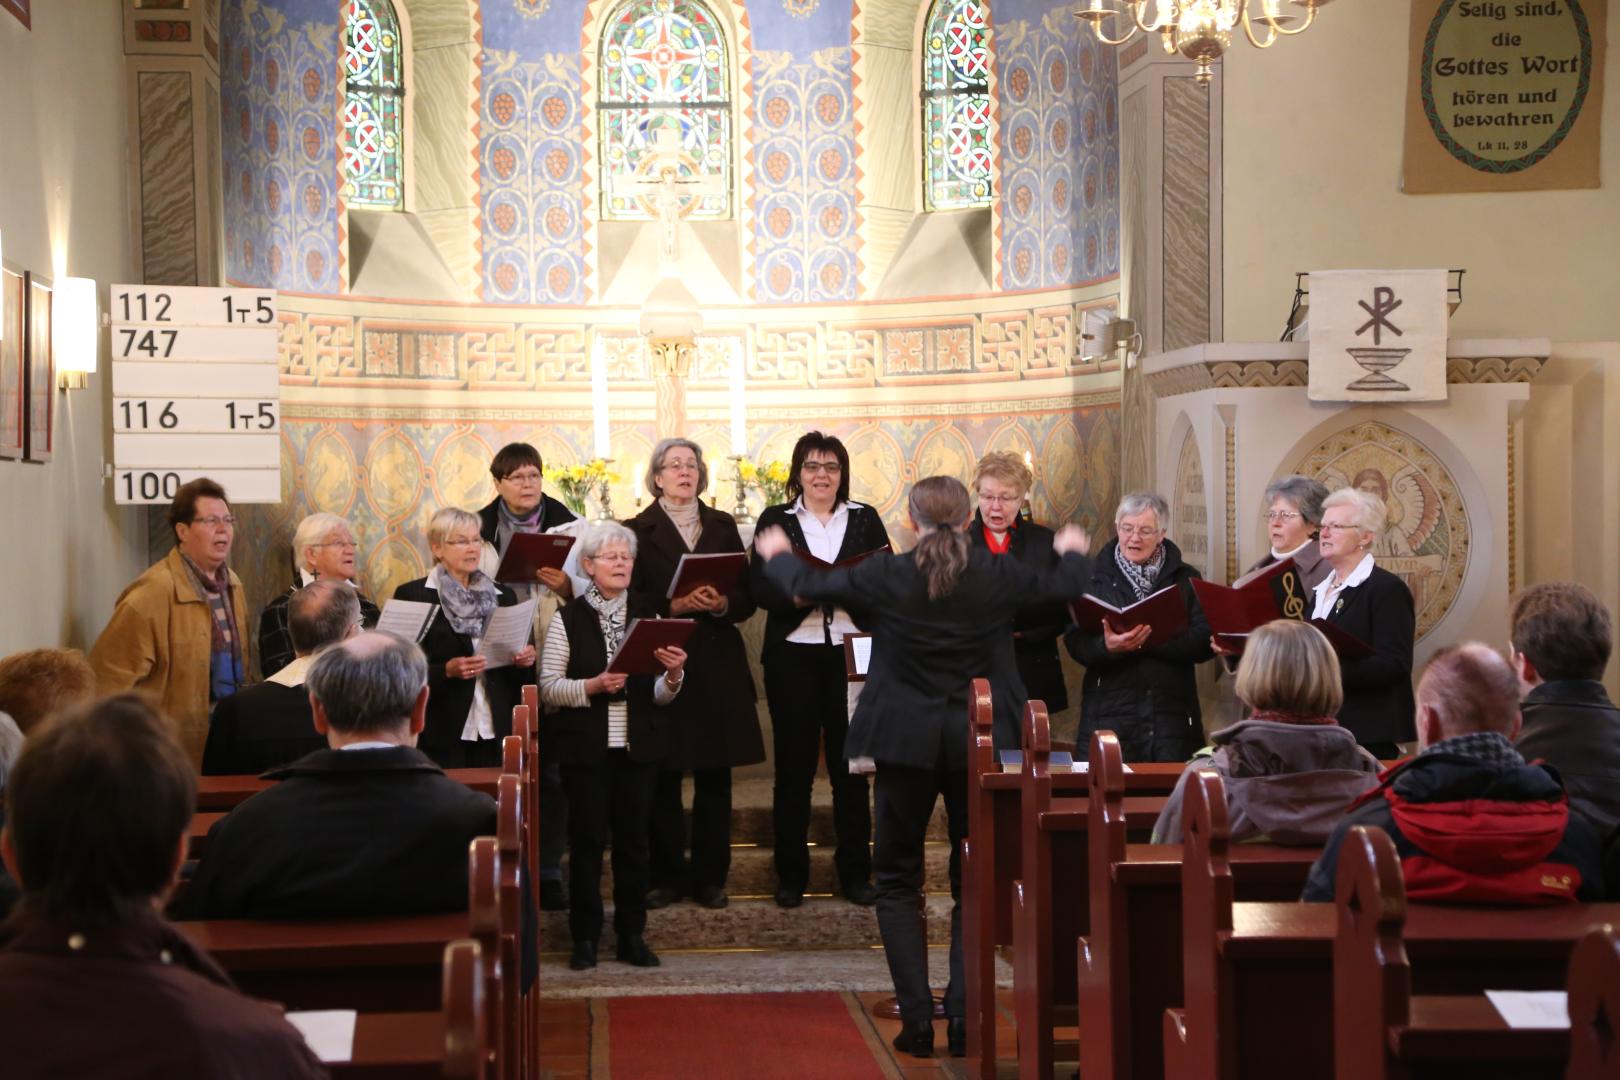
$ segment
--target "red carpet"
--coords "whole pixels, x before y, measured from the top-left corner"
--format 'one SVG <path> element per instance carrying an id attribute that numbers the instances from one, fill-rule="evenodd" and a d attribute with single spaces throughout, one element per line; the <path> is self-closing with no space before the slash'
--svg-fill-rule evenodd
<path id="1" fill-rule="evenodd" d="M 612 1080 L 764 1080 L 770 1078 L 836 1077 L 840 1080 L 882 1080 L 884 1075 L 841 995 L 831 992 L 773 994 L 629 997 L 608 999 L 609 1068 Z"/>

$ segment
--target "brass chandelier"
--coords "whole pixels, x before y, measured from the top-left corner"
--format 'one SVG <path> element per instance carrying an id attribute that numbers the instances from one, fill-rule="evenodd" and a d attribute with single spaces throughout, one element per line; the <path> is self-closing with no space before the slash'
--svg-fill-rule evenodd
<path id="1" fill-rule="evenodd" d="M 1166 53 L 1178 53 L 1197 64 L 1195 78 L 1204 85 L 1212 79 L 1211 65 L 1231 44 L 1235 30 L 1241 25 L 1244 34 L 1256 48 L 1268 48 L 1281 37 L 1301 34 L 1312 25 L 1318 8 L 1329 0 L 1291 0 L 1291 5 L 1305 8 L 1304 17 L 1281 11 L 1281 0 L 1089 0 L 1075 15 L 1089 23 L 1097 39 L 1106 45 L 1119 46 L 1139 34 L 1159 34 Z M 1112 38 L 1103 25 L 1109 20 L 1126 24 L 1124 34 Z"/>

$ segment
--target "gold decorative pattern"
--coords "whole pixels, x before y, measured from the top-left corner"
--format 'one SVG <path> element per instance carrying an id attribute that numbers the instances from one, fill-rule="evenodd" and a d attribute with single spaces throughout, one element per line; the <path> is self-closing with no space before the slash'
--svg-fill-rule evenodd
<path id="1" fill-rule="evenodd" d="M 1510 419 L 1507 425 L 1507 474 L 1508 577 L 1508 588 L 1510 596 L 1517 592 L 1517 482 L 1516 425 Z"/>
<path id="2" fill-rule="evenodd" d="M 1167 397 L 1211 388 L 1304 387 L 1308 385 L 1308 364 L 1303 358 L 1278 361 L 1253 360 L 1241 361 L 1215 361 L 1185 365 L 1150 375 L 1148 381 L 1158 396 Z M 1451 384 L 1505 383 L 1510 382 L 1529 383 L 1540 373 L 1548 358 L 1539 356 L 1454 358 L 1447 359 L 1447 381 Z"/>
<path id="3" fill-rule="evenodd" d="M 1447 358 L 1447 382 L 1454 384 L 1504 383 L 1528 383 L 1533 381 L 1547 362 L 1548 356 L 1519 356 L 1513 357 Z"/>
<path id="4" fill-rule="evenodd" d="M 1231 424 L 1224 424 L 1225 444 L 1225 490 L 1226 546 L 1226 580 L 1229 584 L 1238 577 L 1237 527 L 1236 518 L 1236 464 L 1235 427 Z"/>

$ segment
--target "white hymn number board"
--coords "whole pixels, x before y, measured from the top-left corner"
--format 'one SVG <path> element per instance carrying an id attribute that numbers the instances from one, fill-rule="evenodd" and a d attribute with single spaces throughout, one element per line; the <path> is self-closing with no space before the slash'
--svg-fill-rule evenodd
<path id="1" fill-rule="evenodd" d="M 280 498 L 279 398 L 277 297 L 274 290 L 113 284 L 110 297 L 113 392 L 113 476 L 115 503 L 167 503 L 181 484 L 205 475 L 224 485 L 233 502 L 277 502 Z"/>

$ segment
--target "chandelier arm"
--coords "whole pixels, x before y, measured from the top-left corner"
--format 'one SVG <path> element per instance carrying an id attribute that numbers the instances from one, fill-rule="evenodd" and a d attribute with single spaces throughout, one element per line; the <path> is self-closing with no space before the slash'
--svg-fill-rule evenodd
<path id="1" fill-rule="evenodd" d="M 1130 25 L 1124 35 L 1116 39 L 1106 36 L 1102 29 L 1102 24 L 1100 20 L 1092 23 L 1092 29 L 1097 41 L 1109 46 L 1118 46 L 1129 41 L 1139 33 L 1138 26 Z"/>
<path id="2" fill-rule="evenodd" d="M 1173 25 L 1175 21 L 1175 0 L 1159 0 L 1155 9 L 1159 16 L 1152 22 L 1145 22 L 1143 16 L 1151 0 L 1126 0 L 1130 4 L 1133 17 L 1138 29 L 1145 34 L 1151 34 Z M 1170 9 L 1168 15 L 1163 12 L 1167 3 Z"/>
<path id="3" fill-rule="evenodd" d="M 1242 9 L 1241 20 L 1245 34 L 1252 45 L 1262 49 L 1270 47 L 1281 36 L 1297 36 L 1311 27 L 1320 4 L 1308 3 L 1305 21 L 1299 27 L 1289 30 L 1274 22 L 1265 23 L 1269 32 L 1262 41 L 1253 31 L 1250 10 L 1250 3 L 1245 0 Z"/>

